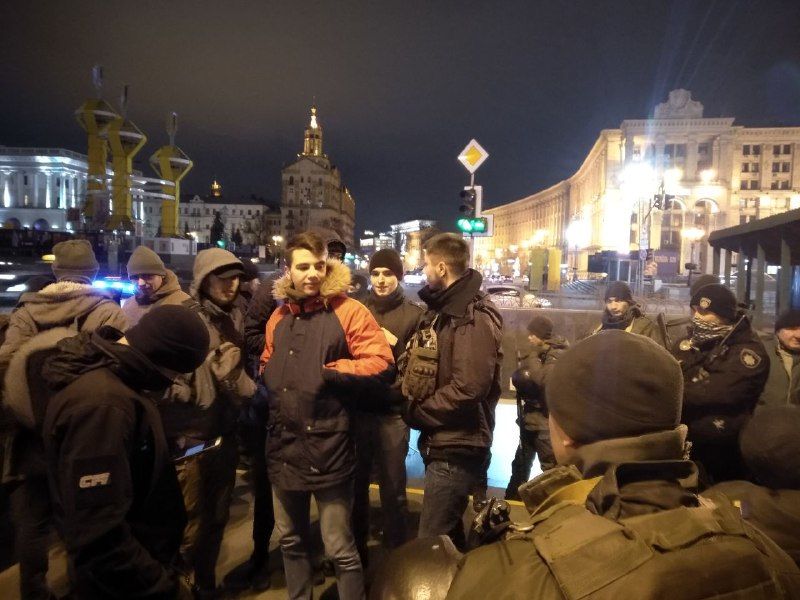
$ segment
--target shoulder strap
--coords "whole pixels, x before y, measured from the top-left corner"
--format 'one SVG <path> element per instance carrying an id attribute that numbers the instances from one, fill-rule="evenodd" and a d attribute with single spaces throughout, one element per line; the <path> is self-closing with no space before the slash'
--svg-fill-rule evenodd
<path id="1" fill-rule="evenodd" d="M 152 434 L 154 449 L 154 461 L 150 484 L 148 492 L 148 496 L 155 490 L 157 482 L 163 469 L 168 462 L 169 458 L 169 454 L 166 442 L 162 419 L 154 403 L 145 398 L 143 398 L 138 394 L 134 394 L 136 401 L 142 409 L 143 416 L 140 431 L 140 439 L 144 438 L 147 434 L 148 427 Z"/>

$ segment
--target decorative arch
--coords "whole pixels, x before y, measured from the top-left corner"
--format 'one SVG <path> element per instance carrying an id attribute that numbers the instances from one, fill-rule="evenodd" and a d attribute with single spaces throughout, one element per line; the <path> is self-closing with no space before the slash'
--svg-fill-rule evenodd
<path id="1" fill-rule="evenodd" d="M 19 220 L 13 217 L 7 219 L 3 224 L 3 228 L 8 229 L 21 229 L 21 224 Z"/>
<path id="2" fill-rule="evenodd" d="M 37 231 L 45 231 L 49 230 L 49 224 L 47 220 L 41 218 L 34 221 L 33 225 L 33 229 Z"/>

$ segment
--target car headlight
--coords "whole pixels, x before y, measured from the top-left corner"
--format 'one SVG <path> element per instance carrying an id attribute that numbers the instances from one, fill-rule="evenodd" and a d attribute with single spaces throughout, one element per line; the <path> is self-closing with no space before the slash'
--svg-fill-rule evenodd
<path id="1" fill-rule="evenodd" d="M 27 289 L 27 285 L 24 283 L 20 283 L 7 288 L 6 291 L 9 292 L 25 292 Z"/>

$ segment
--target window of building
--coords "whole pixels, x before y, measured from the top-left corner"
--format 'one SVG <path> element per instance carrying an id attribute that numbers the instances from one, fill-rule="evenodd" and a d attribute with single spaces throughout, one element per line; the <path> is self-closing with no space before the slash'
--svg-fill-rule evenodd
<path id="1" fill-rule="evenodd" d="M 753 154 L 757 156 L 761 155 L 761 145 L 754 145 L 752 146 L 753 152 Z"/>
<path id="2" fill-rule="evenodd" d="M 60 188 L 61 182 L 60 178 L 57 178 L 56 181 L 56 186 Z"/>
<path id="3" fill-rule="evenodd" d="M 675 156 L 678 158 L 684 158 L 686 157 L 687 145 L 685 144 L 676 144 L 675 147 Z"/>
<path id="4" fill-rule="evenodd" d="M 782 162 L 781 165 L 781 172 L 786 173 L 790 172 L 790 163 L 788 162 Z"/>
<path id="5" fill-rule="evenodd" d="M 781 145 L 774 145 L 773 148 L 773 155 L 775 156 L 779 156 L 781 153 Z"/>
<path id="6" fill-rule="evenodd" d="M 789 144 L 785 144 L 787 145 L 783 145 L 783 154 L 789 155 L 790 153 L 791 155 L 791 145 Z"/>
<path id="7" fill-rule="evenodd" d="M 745 145 L 743 145 L 742 150 L 743 155 L 751 155 L 751 145 L 747 144 Z"/>
<path id="8" fill-rule="evenodd" d="M 665 144 L 664 149 L 664 156 L 668 157 L 669 158 L 674 158 L 675 156 L 675 144 Z"/>
<path id="9" fill-rule="evenodd" d="M 780 163 L 776 162 L 773 162 L 772 165 L 772 173 L 779 173 L 780 171 Z"/>
<path id="10" fill-rule="evenodd" d="M 28 184 L 28 179 L 27 175 L 24 175 L 23 178 L 23 183 L 26 187 Z"/>
<path id="11" fill-rule="evenodd" d="M 289 185 L 294 185 L 294 177 L 292 176 L 290 176 L 288 181 Z"/>
<path id="12" fill-rule="evenodd" d="M 710 144 L 706 142 L 698 144 L 698 154 L 702 156 L 707 155 L 710 153 Z"/>
<path id="13" fill-rule="evenodd" d="M 207 208 L 205 210 L 205 215 L 208 216 L 210 215 L 210 210 L 211 209 Z"/>
<path id="14" fill-rule="evenodd" d="M 777 181 L 773 181 L 771 184 L 771 189 L 775 190 L 779 189 L 779 183 L 781 183 Z"/>
<path id="15" fill-rule="evenodd" d="M 754 215 L 743 215 L 745 214 L 739 216 L 740 225 L 743 225 L 755 219 Z"/>
<path id="16" fill-rule="evenodd" d="M 759 163 L 751 163 L 750 168 L 750 172 L 753 173 L 759 173 L 760 171 L 760 167 Z"/>
<path id="17" fill-rule="evenodd" d="M 69 180 L 65 180 L 65 188 L 68 190 L 70 186 L 69 185 Z"/>
<path id="18" fill-rule="evenodd" d="M 742 173 L 749 173 L 750 171 L 749 166 L 750 168 L 750 163 L 745 163 L 747 162 L 743 163 L 741 169 Z"/>
<path id="19" fill-rule="evenodd" d="M 788 180 L 784 180 L 780 182 L 780 189 L 782 190 L 786 190 L 790 189 L 790 183 Z"/>

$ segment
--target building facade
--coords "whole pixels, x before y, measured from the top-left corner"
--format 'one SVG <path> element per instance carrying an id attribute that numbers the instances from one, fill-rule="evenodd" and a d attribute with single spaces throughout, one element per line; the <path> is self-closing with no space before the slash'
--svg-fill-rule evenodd
<path id="1" fill-rule="evenodd" d="M 312 229 L 318 232 L 326 241 L 335 238 L 344 242 L 348 248 L 354 248 L 355 200 L 347 187 L 343 185 L 341 173 L 323 151 L 323 130 L 317 119 L 316 107 L 312 107 L 309 126 L 305 129 L 303 150 L 292 163 L 282 169 L 281 219 L 282 237 L 288 239 L 304 230 Z"/>
<path id="2" fill-rule="evenodd" d="M 58 148 L 15 148 L 0 146 L 0 222 L 5 228 L 44 230 L 52 229 L 63 230 L 71 229 L 74 225 L 67 220 L 67 209 L 80 207 L 83 203 L 86 187 L 88 169 L 86 156 L 69 150 Z"/>
<path id="3" fill-rule="evenodd" d="M 734 125 L 734 118 L 704 118 L 702 103 L 692 99 L 689 90 L 672 90 L 667 101 L 658 105 L 649 119 L 624 120 L 619 128 L 603 130 L 575 175 L 545 190 L 507 204 L 483 211 L 494 216 L 494 237 L 476 239 L 476 259 L 479 264 L 508 264 L 523 258 L 530 247 L 558 248 L 569 267 L 586 272 L 592 255 L 602 251 L 617 251 L 627 256 L 632 251 L 651 249 L 666 262 L 658 266 L 666 274 L 681 272 L 684 263 L 696 263 L 703 272 L 711 271 L 711 253 L 707 245 L 709 232 L 800 207 L 800 127 L 756 128 Z M 653 199 L 663 193 L 661 208 Z"/>
<path id="4" fill-rule="evenodd" d="M 278 206 L 254 195 L 248 198 L 226 199 L 222 192 L 222 186 L 215 180 L 211 187 L 211 192 L 208 196 L 187 195 L 182 198 L 179 213 L 179 224 L 181 232 L 194 238 L 198 243 L 211 243 L 211 232 L 216 216 L 222 221 L 225 241 L 233 241 L 237 236 L 237 232 L 241 236 L 243 244 L 255 246 L 262 245 L 266 246 L 279 245 L 283 240 L 278 238 L 281 234 L 281 212 Z"/>

